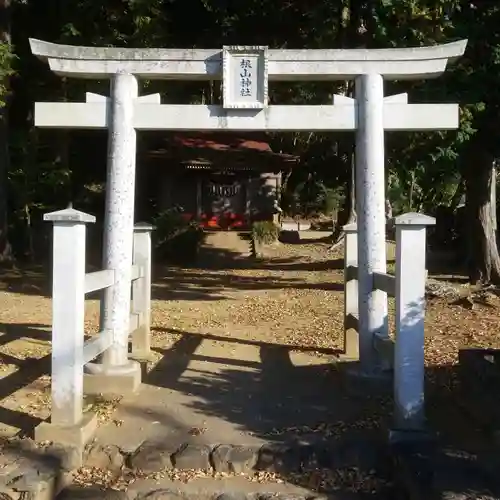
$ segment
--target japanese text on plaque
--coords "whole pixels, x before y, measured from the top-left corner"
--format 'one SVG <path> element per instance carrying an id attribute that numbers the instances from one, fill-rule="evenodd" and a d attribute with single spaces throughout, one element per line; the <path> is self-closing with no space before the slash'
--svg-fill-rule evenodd
<path id="1" fill-rule="evenodd" d="M 250 59 L 242 58 L 240 62 L 240 97 L 250 97 L 252 94 L 252 65 Z"/>

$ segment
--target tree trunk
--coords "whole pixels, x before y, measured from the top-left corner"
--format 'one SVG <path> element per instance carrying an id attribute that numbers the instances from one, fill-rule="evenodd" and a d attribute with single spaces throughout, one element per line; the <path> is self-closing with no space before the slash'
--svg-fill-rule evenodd
<path id="1" fill-rule="evenodd" d="M 462 177 L 459 182 L 456 189 L 454 194 L 450 203 L 450 208 L 454 211 L 456 210 L 462 199 L 465 189 L 465 183 L 463 177 Z"/>
<path id="2" fill-rule="evenodd" d="M 355 158 L 354 149 L 350 156 L 350 175 L 347 193 L 347 205 L 348 215 L 346 224 L 355 223 L 357 219 L 356 210 L 356 199 L 355 194 L 356 190 L 355 171 L 356 173 Z"/>
<path id="3" fill-rule="evenodd" d="M 9 158 L 7 142 L 8 140 L 6 118 L 4 110 L 0 110 L 0 263 L 8 262 L 12 260 L 12 249 L 8 237 L 8 215 L 7 192 L 7 176 L 9 168 Z"/>
<path id="4" fill-rule="evenodd" d="M 342 209 L 339 214 L 336 221 L 333 221 L 332 243 L 330 250 L 334 249 L 343 241 L 344 237 L 343 226 L 348 224 L 355 223 L 357 219 L 355 207 L 356 207 L 355 188 L 355 159 L 354 146 L 351 145 L 351 151 L 348 155 L 349 167 L 349 176 L 347 182 L 346 194 Z"/>
<path id="5" fill-rule="evenodd" d="M 493 222 L 491 200 L 492 167 L 494 160 L 493 156 L 479 147 L 475 148 L 474 160 L 470 158 L 465 170 L 466 174 L 466 207 L 470 232 L 466 235 L 469 243 L 469 275 L 471 283 L 490 284 L 500 285 L 500 258 L 496 238 L 496 233 Z"/>
<path id="6" fill-rule="evenodd" d="M 0 110 L 0 262 L 7 262 L 12 260 L 12 251 L 8 236 L 8 221 L 7 182 L 10 165 L 10 159 L 8 143 L 8 119 L 7 106 L 3 106 Z M 10 45 L 11 41 L 10 24 L 10 6 L 11 0 L 0 0 L 0 43 L 5 43 Z"/>
<path id="7" fill-rule="evenodd" d="M 408 202 L 408 211 L 411 212 L 413 208 L 413 201 L 415 185 L 415 174 L 413 170 L 410 175 L 411 177 L 409 193 Z"/>

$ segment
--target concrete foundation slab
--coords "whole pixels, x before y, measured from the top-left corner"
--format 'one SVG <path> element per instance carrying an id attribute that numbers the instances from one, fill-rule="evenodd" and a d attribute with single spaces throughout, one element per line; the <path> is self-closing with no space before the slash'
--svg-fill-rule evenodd
<path id="1" fill-rule="evenodd" d="M 99 394 L 107 396 L 124 396 L 136 393 L 140 389 L 142 372 L 140 363 L 131 360 L 128 364 L 121 367 L 115 367 L 111 370 L 107 370 L 105 366 L 95 364 L 87 365 L 88 371 L 84 376 L 84 394 L 95 395 Z"/>
<path id="2" fill-rule="evenodd" d="M 185 484 L 165 478 L 158 480 L 138 480 L 131 486 L 128 492 L 129 496 L 143 498 L 140 496 L 153 491 L 167 491 L 172 492 L 178 495 L 199 500 L 209 500 L 223 494 L 228 495 L 237 495 L 238 498 L 249 498 L 268 495 L 271 497 L 280 495 L 287 496 L 292 496 L 295 498 L 310 498 L 314 493 L 311 489 L 284 482 L 280 483 L 270 483 L 262 484 L 243 477 L 227 477 L 218 479 L 206 478 L 197 478 Z"/>
<path id="3" fill-rule="evenodd" d="M 85 413 L 80 424 L 75 426 L 63 426 L 47 422 L 43 422 L 35 428 L 35 440 L 39 442 L 45 442 L 47 441 L 63 445 L 73 446 L 82 452 L 86 445 L 93 437 L 97 428 L 97 418 L 95 413 Z"/>
<path id="4" fill-rule="evenodd" d="M 393 376 L 391 371 L 377 370 L 369 371 L 365 371 L 359 362 L 350 362 L 347 360 L 338 363 L 337 366 L 344 380 L 344 387 L 347 393 L 351 396 L 364 396 L 368 393 L 380 395 L 390 395 L 393 387 Z"/>
<path id="5" fill-rule="evenodd" d="M 138 328 L 131 333 L 132 347 L 132 358 L 141 361 L 148 361 L 152 359 L 152 355 L 150 345 L 150 334 L 149 327 L 143 324 Z"/>

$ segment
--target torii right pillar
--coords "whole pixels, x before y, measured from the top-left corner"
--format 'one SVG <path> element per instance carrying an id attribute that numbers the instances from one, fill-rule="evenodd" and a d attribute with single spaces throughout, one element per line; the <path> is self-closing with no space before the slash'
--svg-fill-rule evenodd
<path id="1" fill-rule="evenodd" d="M 382 75 L 375 72 L 359 75 L 355 80 L 356 132 L 356 200 L 358 240 L 358 321 L 360 370 L 365 375 L 374 375 L 382 368 L 381 361 L 375 348 L 375 337 L 388 338 L 388 325 L 387 296 L 383 291 L 373 289 L 373 272 L 386 273 L 385 163 L 384 152 L 384 138 L 387 122 L 387 115 L 390 107 L 383 104 L 396 103 L 407 103 L 407 94 L 384 97 L 384 80 Z M 444 111 L 444 105 L 432 104 L 427 111 L 437 114 Z M 429 112 L 415 117 L 414 126 L 418 122 L 427 123 L 430 118 Z M 402 114 L 399 120 L 402 130 L 411 112 L 408 106 L 408 114 Z M 458 108 L 456 122 L 458 128 Z"/>

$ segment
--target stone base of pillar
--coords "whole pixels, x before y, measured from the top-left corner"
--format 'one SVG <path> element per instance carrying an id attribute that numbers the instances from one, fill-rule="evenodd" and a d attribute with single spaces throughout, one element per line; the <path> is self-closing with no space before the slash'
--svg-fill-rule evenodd
<path id="1" fill-rule="evenodd" d="M 140 363 L 146 363 L 151 362 L 155 360 L 155 357 L 153 351 L 149 350 L 136 350 L 129 354 L 130 359 L 134 361 L 136 361 Z"/>
<path id="2" fill-rule="evenodd" d="M 80 423 L 72 426 L 65 426 L 56 424 L 49 422 L 43 422 L 35 428 L 34 437 L 36 442 L 52 442 L 59 445 L 66 446 L 70 446 L 76 448 L 83 458 L 83 452 L 87 443 L 93 438 L 97 428 L 97 418 L 94 413 L 90 412 L 84 414 Z"/>
<path id="3" fill-rule="evenodd" d="M 359 361 L 359 336 L 357 331 L 351 327 L 345 331 L 344 340 L 344 352 L 341 356 L 342 359 L 354 361 Z"/>
<path id="4" fill-rule="evenodd" d="M 389 430 L 389 443 L 392 445 L 398 445 L 415 444 L 432 447 L 437 444 L 437 437 L 435 434 L 424 428 L 420 429 L 407 429 L 393 428 Z"/>
<path id="5" fill-rule="evenodd" d="M 146 325 L 142 325 L 132 332 L 131 336 L 132 352 L 131 354 L 134 360 L 143 361 L 149 361 L 152 356 L 150 345 L 150 329 Z"/>
<path id="6" fill-rule="evenodd" d="M 84 376 L 84 393 L 89 395 L 120 396 L 126 396 L 137 392 L 140 389 L 142 372 L 140 364 L 136 361 L 129 361 L 126 365 L 113 367 L 108 367 L 103 364 L 88 364 Z"/>
<path id="7" fill-rule="evenodd" d="M 394 368 L 394 359 L 395 343 L 393 339 L 387 336 L 383 336 L 376 333 L 374 336 L 374 345 L 376 353 L 378 364 L 378 369 L 384 373 L 388 372 L 392 372 Z"/>
<path id="8" fill-rule="evenodd" d="M 348 393 L 364 395 L 368 393 L 385 394 L 391 394 L 393 389 L 393 376 L 392 372 L 375 369 L 368 371 L 361 367 L 360 362 L 349 362 L 347 359 L 345 363 L 339 363 L 339 367 L 342 374 L 345 379 L 345 385 Z"/>

